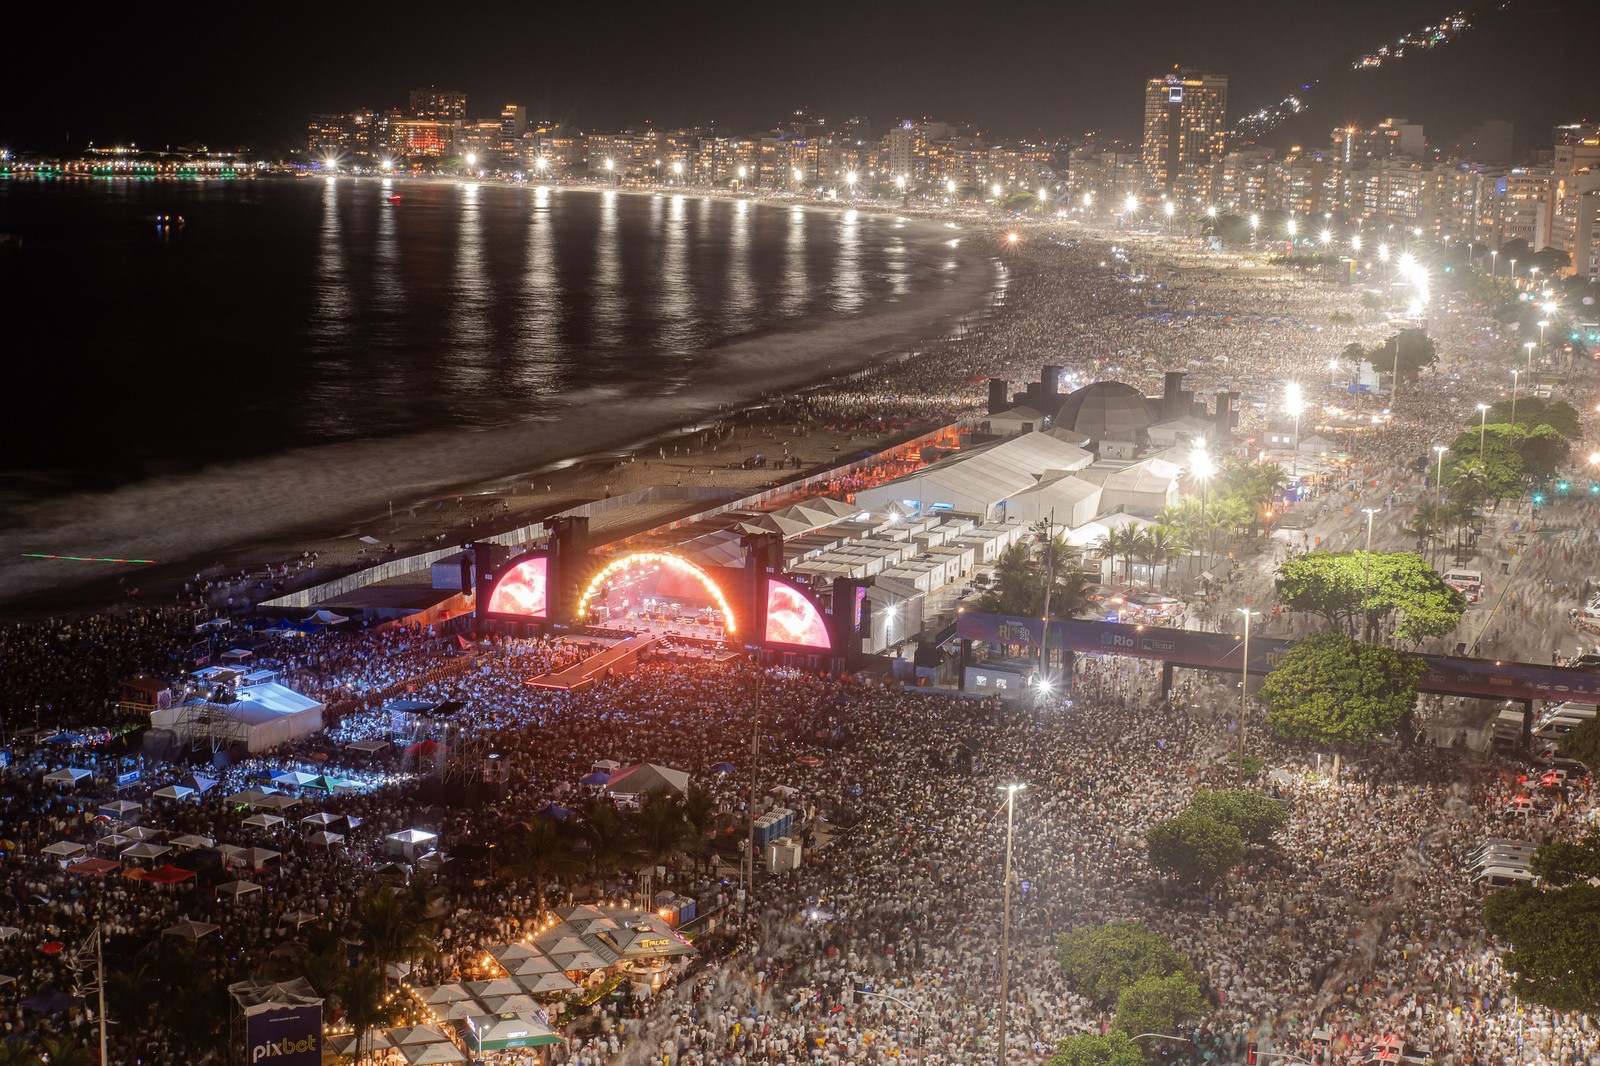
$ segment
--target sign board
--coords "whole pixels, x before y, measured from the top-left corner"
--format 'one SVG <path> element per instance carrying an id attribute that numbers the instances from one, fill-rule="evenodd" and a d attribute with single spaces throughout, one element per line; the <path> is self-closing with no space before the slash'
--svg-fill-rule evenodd
<path id="1" fill-rule="evenodd" d="M 245 1045 L 247 1066 L 322 1066 L 322 1006 L 318 1004 L 265 1010 L 245 1016 Z"/>

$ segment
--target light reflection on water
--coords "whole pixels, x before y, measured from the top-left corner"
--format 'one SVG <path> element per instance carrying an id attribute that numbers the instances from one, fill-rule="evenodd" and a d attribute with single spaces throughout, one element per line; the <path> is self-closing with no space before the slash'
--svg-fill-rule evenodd
<path id="1" fill-rule="evenodd" d="M 74 187 L 12 184 L 0 199 L 0 228 L 29 232 L 28 272 L 7 274 L 16 307 L 35 311 L 14 321 L 20 345 L 51 344 L 75 292 L 103 293 L 105 312 L 73 322 L 83 362 L 43 366 L 33 388 L 41 395 L 74 395 L 74 439 L 18 453 L 18 465 L 83 470 L 112 479 L 282 452 L 287 448 L 461 426 L 495 426 L 548 413 L 574 396 L 600 388 L 649 392 L 719 374 L 721 347 L 776 335 L 804 319 L 856 316 L 892 299 L 948 285 L 949 233 L 866 213 L 823 211 L 698 195 L 340 177 L 289 181 L 86 183 Z M 242 401 L 246 411 L 200 449 L 180 435 L 146 435 L 129 445 L 116 415 L 127 410 L 213 411 L 221 397 Z M 189 225 L 159 245 L 143 219 L 155 212 L 183 214 Z M 131 343 L 147 354 L 126 366 L 92 364 L 96 353 L 126 350 Z"/>

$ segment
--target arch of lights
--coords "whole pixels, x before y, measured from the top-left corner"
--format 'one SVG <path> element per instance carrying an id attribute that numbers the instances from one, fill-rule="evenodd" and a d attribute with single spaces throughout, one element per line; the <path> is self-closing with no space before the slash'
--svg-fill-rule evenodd
<path id="1" fill-rule="evenodd" d="M 735 614 L 723 591 L 701 567 L 677 555 L 661 552 L 635 552 L 615 558 L 600 570 L 591 580 L 585 589 L 579 603 L 578 613 L 581 618 L 587 617 L 592 599 L 611 576 L 621 571 L 644 564 L 655 563 L 694 578 L 707 592 L 721 613 L 725 632 L 731 636 L 736 632 Z"/>

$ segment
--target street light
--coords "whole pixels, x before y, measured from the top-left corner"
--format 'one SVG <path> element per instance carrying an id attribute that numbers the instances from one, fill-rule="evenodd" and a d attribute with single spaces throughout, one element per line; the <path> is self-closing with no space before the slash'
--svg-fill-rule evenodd
<path id="1" fill-rule="evenodd" d="M 1252 621 L 1259 613 L 1247 607 L 1234 609 L 1244 615 L 1243 655 L 1241 663 L 1241 679 L 1240 716 L 1238 724 L 1239 740 L 1237 770 L 1242 777 L 1244 769 L 1245 723 L 1249 667 L 1249 643 Z"/>
<path id="2" fill-rule="evenodd" d="M 1200 437 L 1193 446 L 1189 463 L 1191 472 L 1202 481 L 1201 527 L 1209 542 L 1209 531 L 1206 524 L 1206 511 L 1208 492 L 1208 479 L 1216 470 L 1215 464 L 1207 450 L 1205 437 Z M 1209 543 L 1208 549 L 1203 556 L 1203 569 L 1209 570 Z"/>
<path id="3" fill-rule="evenodd" d="M 1125 213 L 1130 214 L 1136 213 L 1138 208 L 1138 201 L 1135 195 L 1130 193 L 1125 197 L 1124 204 Z"/>
<path id="4" fill-rule="evenodd" d="M 854 190 L 858 179 L 857 173 L 853 171 L 848 171 L 845 176 L 845 180 L 850 193 L 853 197 Z"/>
<path id="5" fill-rule="evenodd" d="M 1520 374 L 1520 370 L 1516 369 L 1512 369 L 1511 374 L 1513 378 L 1513 389 L 1511 401 L 1510 424 L 1514 427 L 1516 424 L 1516 407 Z"/>
<path id="6" fill-rule="evenodd" d="M 864 988 L 856 988 L 852 990 L 858 995 L 886 1000 L 901 1005 L 913 1014 L 917 1019 L 919 1028 L 918 1039 L 918 1060 L 919 1066 L 925 1060 L 925 1030 L 922 1025 L 922 1019 L 926 1016 L 926 1012 L 920 1010 L 902 998 L 887 994 L 875 992 Z"/>
<path id="7" fill-rule="evenodd" d="M 1437 454 L 1435 485 L 1435 511 L 1432 521 L 1436 524 L 1442 505 L 1442 466 L 1444 455 L 1449 451 L 1448 447 L 1441 445 L 1436 445 L 1432 448 Z"/>
<path id="8" fill-rule="evenodd" d="M 1285 409 L 1292 417 L 1294 421 L 1293 452 L 1294 457 L 1292 461 L 1291 476 L 1296 472 L 1298 455 L 1299 429 L 1300 418 L 1305 406 L 1301 386 L 1296 382 L 1291 381 L 1285 385 Z"/>
<path id="9" fill-rule="evenodd" d="M 1370 627 L 1370 610 L 1366 601 L 1370 598 L 1370 572 L 1371 546 L 1373 526 L 1373 517 L 1378 512 L 1378 508 L 1362 508 L 1367 517 L 1366 546 L 1364 554 L 1363 611 L 1367 618 Z"/>
<path id="10" fill-rule="evenodd" d="M 1351 237 L 1350 243 L 1352 251 L 1358 253 L 1361 251 L 1362 245 L 1362 239 L 1360 235 L 1356 234 Z"/>
<path id="11" fill-rule="evenodd" d="M 547 156 L 543 155 L 537 155 L 534 161 L 535 169 L 539 174 L 543 174 L 549 167 L 549 160 Z"/>
<path id="12" fill-rule="evenodd" d="M 1486 418 L 1487 414 L 1490 409 L 1490 405 L 1481 403 L 1476 406 L 1480 413 L 1480 465 L 1484 460 L 1484 436 L 1486 428 Z"/>
<path id="13" fill-rule="evenodd" d="M 469 170 L 475 167 L 477 162 L 477 157 L 475 153 L 468 152 L 465 156 L 465 162 Z"/>
<path id="14" fill-rule="evenodd" d="M 999 1045 L 998 1066 L 1006 1066 L 1006 1031 L 1009 967 L 1010 915 L 1012 848 L 1015 798 L 1017 792 L 1026 788 L 1026 784 L 1014 783 L 1000 787 L 1006 792 L 1007 808 L 1007 823 L 1004 868 L 1002 946 L 1000 962 Z"/>

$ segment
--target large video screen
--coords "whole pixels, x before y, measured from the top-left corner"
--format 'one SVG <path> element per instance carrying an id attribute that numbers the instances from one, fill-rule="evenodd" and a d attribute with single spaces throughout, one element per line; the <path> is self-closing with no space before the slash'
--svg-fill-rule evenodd
<path id="1" fill-rule="evenodd" d="M 767 583 L 767 603 L 765 641 L 770 644 L 782 644 L 831 651 L 831 640 L 826 620 L 813 602 L 794 587 L 770 577 Z"/>
<path id="2" fill-rule="evenodd" d="M 547 616 L 548 606 L 547 587 L 548 557 L 540 556 L 522 561 L 504 573 L 497 581 L 491 593 L 487 610 L 489 614 L 541 618 Z"/>

